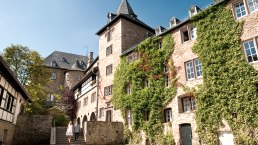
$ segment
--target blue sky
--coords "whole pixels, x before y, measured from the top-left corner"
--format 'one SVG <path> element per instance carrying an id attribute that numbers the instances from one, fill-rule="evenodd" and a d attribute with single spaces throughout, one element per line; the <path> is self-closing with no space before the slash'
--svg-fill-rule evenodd
<path id="1" fill-rule="evenodd" d="M 87 52 L 93 51 L 95 57 L 98 52 L 98 37 L 95 33 L 107 23 L 107 13 L 111 12 L 115 13 L 121 1 L 122 0 L 0 0 L 0 52 L 12 44 L 20 44 L 29 47 L 30 49 L 38 51 L 43 57 L 46 57 L 54 51 L 60 51 L 77 54 L 86 55 Z M 192 5 L 196 5 L 202 8 L 206 6 L 212 2 L 212 0 L 128 0 L 132 8 L 140 20 L 141 20 L 153 28 L 159 25 L 164 26 L 165 28 L 169 27 L 169 19 L 174 16 L 180 19 L 185 19 L 188 15 L 188 10 Z"/>

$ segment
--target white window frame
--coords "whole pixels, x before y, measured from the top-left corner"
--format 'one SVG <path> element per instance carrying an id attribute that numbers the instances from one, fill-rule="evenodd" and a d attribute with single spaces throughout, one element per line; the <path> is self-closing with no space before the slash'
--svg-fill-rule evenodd
<path id="1" fill-rule="evenodd" d="M 198 58 L 193 60 L 194 62 L 195 70 L 195 74 L 196 78 L 201 78 L 202 76 L 202 65 L 199 59 Z M 196 64 L 196 61 L 198 61 L 198 64 Z M 200 74 L 198 77 L 198 72 Z"/>
<path id="2" fill-rule="evenodd" d="M 100 117 L 104 117 L 104 108 L 100 108 L 99 118 Z"/>
<path id="3" fill-rule="evenodd" d="M 247 11 L 246 6 L 243 0 L 242 2 L 236 3 L 234 6 L 234 12 L 236 19 L 239 19 L 247 15 L 248 12 Z M 239 8 L 240 10 L 241 15 L 242 16 L 238 17 L 237 9 Z M 243 4 L 244 10 L 245 11 L 242 11 L 242 7 L 238 7 L 236 6 L 241 6 L 239 5 Z M 245 13 L 243 16 L 242 13 L 245 12 Z"/>
<path id="4" fill-rule="evenodd" d="M 189 42 L 187 41 L 195 40 L 197 37 L 197 28 L 193 25 L 189 24 L 191 25 L 189 25 L 185 27 L 180 30 L 181 32 L 181 37 L 182 43 Z M 186 32 L 187 31 L 188 36 L 188 40 L 184 40 L 184 32 Z"/>
<path id="5" fill-rule="evenodd" d="M 249 8 L 249 13 L 252 13 L 258 10 L 258 0 L 247 0 L 248 10 Z M 252 7 L 255 9 L 251 10 L 251 8 Z M 248 5 L 252 3 L 252 6 Z"/>
<path id="6" fill-rule="evenodd" d="M 132 125 L 132 110 L 131 109 L 127 109 L 126 112 L 126 119 L 127 123 L 126 121 L 127 125 L 130 125 L 128 126 Z"/>
<path id="7" fill-rule="evenodd" d="M 258 60 L 254 60 L 254 57 L 253 56 L 256 54 L 257 59 L 258 58 L 257 51 L 257 42 L 255 41 L 258 41 L 258 39 L 256 38 L 254 38 L 243 42 L 243 46 L 246 60 L 248 63 L 253 63 L 257 62 Z M 252 48 L 252 46 L 250 49 L 250 44 L 249 43 L 252 42 L 254 46 L 255 54 L 253 54 L 252 50 L 251 52 Z M 250 50 L 250 55 L 247 55 L 247 54 L 246 50 L 247 52 L 246 45 L 244 44 L 248 43 L 248 47 L 249 46 L 248 50 Z M 252 58 L 252 60 L 253 61 L 249 62 L 248 57 L 249 56 L 251 56 Z"/>
<path id="8" fill-rule="evenodd" d="M 194 64 L 192 60 L 185 63 L 186 68 L 186 72 L 187 80 L 193 80 L 195 78 L 194 71 Z"/>
<path id="9" fill-rule="evenodd" d="M 201 60 L 200 62 L 199 58 L 196 58 L 196 59 L 190 60 L 186 62 L 185 63 L 185 68 L 186 80 L 189 81 L 196 79 L 202 78 L 202 65 Z M 198 63 L 199 61 L 198 66 L 196 63 L 198 59 Z M 192 67 L 188 66 L 191 64 L 192 64 Z M 201 74 L 201 75 L 197 76 L 198 73 Z M 189 78 L 189 75 L 191 75 L 191 78 Z M 193 73 L 193 78 L 192 76 Z"/>
<path id="10" fill-rule="evenodd" d="M 51 80 L 55 80 L 57 78 L 57 74 L 54 72 L 52 72 L 51 76 Z"/>
<path id="11" fill-rule="evenodd" d="M 195 26 L 191 26 L 190 30 L 191 28 L 190 32 L 191 38 L 191 40 L 193 40 L 197 38 L 197 28 Z"/>
<path id="12" fill-rule="evenodd" d="M 196 102 L 194 97 L 193 96 L 189 96 L 187 97 L 183 97 L 182 100 L 182 109 L 183 113 L 193 112 L 196 108 Z"/>
<path id="13" fill-rule="evenodd" d="M 168 122 L 172 121 L 172 109 L 170 108 L 168 108 L 164 110 L 164 118 L 165 120 L 163 121 Z"/>

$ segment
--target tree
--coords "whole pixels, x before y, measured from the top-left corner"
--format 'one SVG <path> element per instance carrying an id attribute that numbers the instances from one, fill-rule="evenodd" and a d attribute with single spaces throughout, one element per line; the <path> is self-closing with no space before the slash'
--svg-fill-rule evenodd
<path id="1" fill-rule="evenodd" d="M 6 48 L 3 53 L 3 57 L 7 63 L 13 71 L 22 85 L 25 85 L 27 81 L 28 75 L 28 71 L 27 67 L 29 63 L 29 57 L 30 51 L 28 48 L 21 45 L 11 45 L 11 46 Z"/>
<path id="2" fill-rule="evenodd" d="M 71 121 L 72 120 L 76 118 L 77 105 L 74 95 L 73 91 L 72 91 L 67 87 L 66 87 L 63 94 L 62 98 L 61 102 L 62 100 L 62 104 L 64 104 L 65 108 L 65 110 L 68 116 L 70 116 Z"/>
<path id="3" fill-rule="evenodd" d="M 3 57 L 14 73 L 17 77 L 18 79 L 32 97 L 31 99 L 33 103 L 29 104 L 28 105 L 26 109 L 27 112 L 33 114 L 41 114 L 45 112 L 46 110 L 44 103 L 47 97 L 48 92 L 45 87 L 46 85 L 49 81 L 50 75 L 43 65 L 43 59 L 38 52 L 30 50 L 28 47 L 20 45 L 16 44 L 18 45 L 10 45 L 12 46 L 6 48 L 3 53 Z"/>

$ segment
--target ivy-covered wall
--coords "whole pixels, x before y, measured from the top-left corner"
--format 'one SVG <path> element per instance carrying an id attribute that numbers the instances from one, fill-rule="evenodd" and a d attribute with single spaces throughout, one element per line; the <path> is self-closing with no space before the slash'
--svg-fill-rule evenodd
<path id="1" fill-rule="evenodd" d="M 127 109 L 131 109 L 133 118 L 132 132 L 128 129 L 125 131 L 127 136 L 131 143 L 134 142 L 134 144 L 142 142 L 140 137 L 139 139 L 139 134 L 141 130 L 144 130 L 148 139 L 153 142 L 165 142 L 167 141 L 172 142 L 174 138 L 163 135 L 163 110 L 166 106 L 174 97 L 176 92 L 176 88 L 174 84 L 176 80 L 174 76 L 175 76 L 175 71 L 173 66 L 173 62 L 168 59 L 173 51 L 174 43 L 173 39 L 170 34 L 162 38 L 155 37 L 147 39 L 140 44 L 135 51 L 138 53 L 139 57 L 135 62 L 129 64 L 126 56 L 121 58 L 121 61 L 119 66 L 115 73 L 114 88 L 113 93 L 112 102 L 114 106 L 122 111 L 125 119 L 125 112 Z M 165 64 L 169 66 L 170 72 L 171 83 L 170 87 L 165 87 L 165 76 L 168 75 L 164 73 L 164 68 Z M 126 88 L 129 84 L 131 87 L 131 94 L 126 93 Z M 149 112 L 149 120 L 144 120 L 145 112 Z M 159 42 L 162 42 L 162 46 L 163 47 L 159 48 Z M 145 84 L 147 80 L 148 84 L 148 88 Z"/>
<path id="2" fill-rule="evenodd" d="M 196 120 L 198 128 L 197 129 L 201 142 L 207 144 L 218 144 L 218 129 L 223 126 L 222 121 L 224 118 L 228 123 L 232 130 L 236 144 L 258 144 L 254 134 L 258 132 L 257 125 L 258 127 L 258 95 L 256 85 L 258 78 L 258 73 L 251 65 L 246 62 L 240 39 L 241 38 L 243 22 L 236 21 L 232 15 L 232 11 L 225 7 L 226 1 L 224 3 L 210 8 L 202 12 L 193 18 L 192 19 L 197 28 L 197 44 L 193 47 L 193 51 L 199 55 L 199 59 L 201 60 L 203 69 L 203 84 L 195 94 L 197 102 Z"/>
<path id="3" fill-rule="evenodd" d="M 234 135 L 234 140 L 236 144 L 257 144 L 258 120 L 258 95 L 256 85 L 258 78 L 258 73 L 252 66 L 246 62 L 244 53 L 240 39 L 243 31 L 243 22 L 234 20 L 231 10 L 225 7 L 228 0 L 220 4 L 209 8 L 201 12 L 190 20 L 197 28 L 197 41 L 193 48 L 194 53 L 198 55 L 202 64 L 203 84 L 198 87 L 193 94 L 196 100 L 197 106 L 195 113 L 198 134 L 200 142 L 204 144 L 218 144 L 218 131 L 223 125 L 222 120 L 227 121 Z M 112 102 L 116 108 L 121 110 L 125 119 L 125 112 L 128 108 L 132 110 L 133 122 L 132 131 L 127 128 L 125 132 L 128 138 L 136 144 L 141 141 L 140 135 L 140 131 L 143 130 L 148 138 L 153 142 L 165 142 L 174 138 L 161 136 L 163 133 L 163 108 L 175 97 L 177 88 L 176 81 L 176 70 L 170 57 L 174 50 L 174 41 L 171 35 L 167 35 L 163 39 L 158 37 L 150 38 L 142 42 L 135 51 L 140 55 L 139 59 L 129 65 L 126 56 L 121 58 L 121 62 L 115 74 L 114 87 Z M 164 82 L 165 73 L 163 72 L 166 62 L 170 67 L 171 86 L 166 88 Z M 126 90 L 127 85 L 131 85 L 131 93 L 127 95 Z M 149 112 L 149 121 L 144 121 L 145 112 Z M 162 48 L 158 49 L 158 42 L 162 40 L 163 42 Z M 144 83 L 147 78 L 149 85 L 147 88 Z M 185 90 L 185 94 L 189 93 Z"/>

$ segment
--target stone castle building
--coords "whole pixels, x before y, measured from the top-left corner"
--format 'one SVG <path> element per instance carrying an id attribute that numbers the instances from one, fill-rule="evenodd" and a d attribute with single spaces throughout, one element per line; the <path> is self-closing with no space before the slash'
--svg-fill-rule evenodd
<path id="1" fill-rule="evenodd" d="M 50 72 L 51 76 L 51 81 L 48 85 L 47 87 L 50 92 L 49 97 L 48 95 L 47 105 L 52 105 L 56 100 L 57 95 L 61 96 L 63 91 L 67 87 L 71 89 L 74 85 L 78 83 L 84 76 L 84 74 L 87 69 L 93 61 L 93 54 L 92 52 L 87 56 L 78 55 L 74 54 L 56 51 L 54 52 L 44 59 L 44 64 L 48 71 Z"/>
<path id="2" fill-rule="evenodd" d="M 127 0 L 122 0 L 116 13 L 107 13 L 108 23 L 97 32 L 99 39 L 99 56 L 85 69 L 78 70 L 83 74 L 82 80 L 71 85 L 78 103 L 77 119 L 82 125 L 86 121 L 113 121 L 126 122 L 122 116 L 122 112 L 114 107 L 111 100 L 113 87 L 114 73 L 120 61 L 121 56 L 128 58 L 128 61 L 135 61 L 139 56 L 134 51 L 137 45 L 150 36 L 155 37 L 164 36 L 170 34 L 173 36 L 175 44 L 173 53 L 170 59 L 173 61 L 176 68 L 181 68 L 177 72 L 178 83 L 188 87 L 192 88 L 199 84 L 203 83 L 202 74 L 202 64 L 198 58 L 197 54 L 193 53 L 192 49 L 197 37 L 197 29 L 188 18 L 182 22 L 173 16 L 169 22 L 170 28 L 166 29 L 160 26 L 154 29 L 141 21 L 133 11 Z M 177 85 L 177 93 L 172 101 L 166 106 L 162 112 L 164 117 L 164 125 L 166 132 L 171 131 L 177 144 L 192 145 L 200 144 L 198 135 L 196 132 L 197 125 L 196 124 L 194 111 L 196 108 L 195 98 L 186 94 L 183 87 Z M 231 10 L 234 18 L 238 21 L 244 20 L 243 31 L 241 38 L 246 59 L 255 69 L 258 69 L 257 63 L 257 48 L 258 20 L 257 16 L 258 12 L 258 5 L 255 1 L 249 0 L 229 0 L 226 7 Z M 218 131 L 218 139 L 222 145 L 229 145 L 234 144 L 233 137 L 229 125 L 225 122 L 225 126 Z M 189 16 L 190 18 L 202 10 L 196 6 L 189 8 Z M 71 69 L 66 69 L 59 73 L 64 79 L 66 73 L 71 72 Z M 52 64 L 54 60 L 47 61 L 53 71 L 58 66 Z M 133 120 L 132 112 L 127 112 L 125 117 Z M 143 135 L 143 144 L 148 144 Z M 251 55 L 248 49 L 252 49 Z M 218 6 L 220 3 L 216 3 Z"/>
<path id="3" fill-rule="evenodd" d="M 23 110 L 27 102 L 31 102 L 30 97 L 30 96 L 20 83 L 9 67 L 7 63 L 5 62 L 1 56 L 0 57 L 0 108 L 0 144 L 11 145 L 14 135 L 14 131 L 16 127 L 17 117 Z"/>

